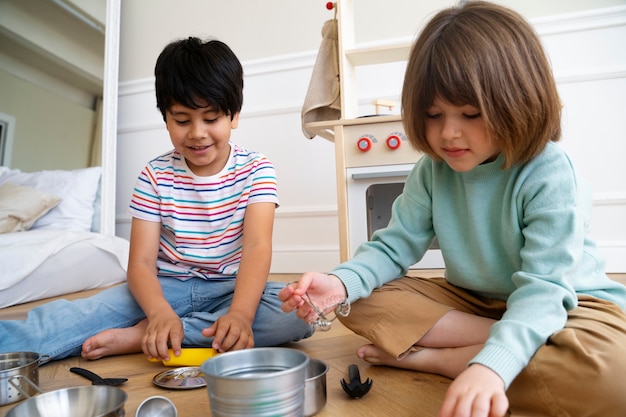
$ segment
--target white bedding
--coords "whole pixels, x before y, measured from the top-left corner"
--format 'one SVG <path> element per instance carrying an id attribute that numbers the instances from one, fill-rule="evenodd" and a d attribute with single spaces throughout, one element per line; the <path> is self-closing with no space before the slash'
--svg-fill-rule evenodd
<path id="1" fill-rule="evenodd" d="M 98 233 L 100 205 L 100 187 L 101 167 L 94 167 L 71 170 L 50 170 L 27 172 L 0 166 L 0 264 L 0 308 L 22 303 L 84 290 L 102 287 L 125 281 L 128 260 L 129 242 L 121 238 Z"/>
<path id="2" fill-rule="evenodd" d="M 46 229 L 38 229 L 25 232 L 0 234 L 0 308 L 29 301 L 105 286 L 125 281 L 129 244 L 127 240 L 117 237 L 90 232 Z"/>

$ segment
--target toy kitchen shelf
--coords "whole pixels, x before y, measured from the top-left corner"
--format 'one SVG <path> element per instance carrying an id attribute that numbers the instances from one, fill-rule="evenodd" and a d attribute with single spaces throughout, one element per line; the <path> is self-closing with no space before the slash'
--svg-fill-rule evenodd
<path id="1" fill-rule="evenodd" d="M 421 156 L 408 142 L 404 134 L 400 115 L 393 115 L 358 117 L 358 102 L 356 88 L 356 67 L 360 66 L 407 61 L 412 44 L 407 43 L 359 48 L 354 43 L 354 0 L 338 0 L 327 4 L 328 8 L 334 7 L 338 24 L 338 49 L 341 116 L 339 120 L 318 121 L 305 124 L 306 129 L 334 143 L 335 149 L 340 255 L 341 262 L 349 259 L 359 242 L 366 239 L 364 230 L 367 226 L 364 219 L 365 196 L 359 194 L 357 200 L 364 200 L 355 206 L 355 189 L 363 188 L 362 184 L 355 184 L 354 175 L 366 180 L 370 174 L 378 178 L 396 176 L 395 182 L 405 181 L 397 176 L 399 171 L 392 167 L 402 167 L 404 178 L 408 175 L 406 168 L 412 166 Z M 358 235 L 357 239 L 352 237 Z"/>

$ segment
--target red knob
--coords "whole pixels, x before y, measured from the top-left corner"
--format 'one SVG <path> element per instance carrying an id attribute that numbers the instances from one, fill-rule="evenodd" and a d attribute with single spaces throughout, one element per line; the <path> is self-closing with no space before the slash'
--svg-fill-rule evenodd
<path id="1" fill-rule="evenodd" d="M 360 151 L 365 152 L 369 151 L 371 149 L 372 145 L 372 141 L 369 137 L 363 136 L 365 137 L 360 137 L 357 142 L 357 146 Z"/>
<path id="2" fill-rule="evenodd" d="M 392 134 L 387 137 L 386 142 L 386 143 L 389 148 L 394 150 L 400 147 L 401 143 L 401 139 L 398 135 Z"/>
<path id="3" fill-rule="evenodd" d="M 335 6 L 336 5 L 332 2 L 327 2 L 326 5 L 327 10 L 332 10 Z"/>

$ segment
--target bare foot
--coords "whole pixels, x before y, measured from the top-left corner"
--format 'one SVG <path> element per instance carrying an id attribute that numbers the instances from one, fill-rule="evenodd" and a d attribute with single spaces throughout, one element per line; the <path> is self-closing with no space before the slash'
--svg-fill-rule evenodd
<path id="1" fill-rule="evenodd" d="M 141 342 L 148 322 L 145 318 L 134 326 L 126 328 L 117 328 L 105 330 L 87 339 L 83 344 L 81 354 L 83 358 L 90 360 L 99 359 L 108 356 L 141 352 Z"/>
<path id="2" fill-rule="evenodd" d="M 357 351 L 357 356 L 371 364 L 376 365 L 384 365 L 401 368 L 415 370 L 421 370 L 420 365 L 422 363 L 421 358 L 417 358 L 422 349 L 417 349 L 408 353 L 401 359 L 397 359 L 396 357 L 389 354 L 373 344 L 368 344 L 360 347 Z"/>
<path id="3" fill-rule="evenodd" d="M 456 348 L 430 348 L 414 347 L 405 355 L 400 359 L 385 352 L 377 346 L 372 344 L 368 344 L 360 347 L 357 351 L 357 356 L 371 364 L 376 365 L 384 365 L 417 371 L 432 373 L 442 375 L 451 378 L 456 378 L 461 372 L 467 368 L 468 361 L 478 353 L 483 345 L 475 345 Z"/>

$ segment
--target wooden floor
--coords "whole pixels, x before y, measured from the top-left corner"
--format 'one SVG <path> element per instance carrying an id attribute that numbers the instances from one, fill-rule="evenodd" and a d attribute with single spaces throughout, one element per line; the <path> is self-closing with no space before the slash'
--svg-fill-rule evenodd
<path id="1" fill-rule="evenodd" d="M 330 369 L 327 375 L 327 405 L 317 416 L 321 417 L 342 416 L 391 416 L 431 417 L 436 415 L 450 380 L 440 376 L 380 366 L 371 366 L 355 357 L 355 350 L 367 341 L 354 334 L 335 320 L 329 332 L 317 332 L 312 338 L 285 346 L 305 351 L 310 357 L 322 360 L 328 364 Z M 76 366 L 86 368 L 106 377 L 125 377 L 130 380 L 120 387 L 129 395 L 125 405 L 126 417 L 135 416 L 136 408 L 146 398 L 156 395 L 166 396 L 173 401 L 177 408 L 179 417 L 198 417 L 211 415 L 206 388 L 191 390 L 167 390 L 156 386 L 151 382 L 155 375 L 170 368 L 146 360 L 144 354 L 134 354 L 101 359 L 96 361 L 87 361 L 81 358 L 71 358 L 42 365 L 39 370 L 40 386 L 45 392 L 90 384 L 87 380 L 70 372 L 70 368 Z M 370 378 L 374 381 L 371 391 L 361 399 L 352 399 L 343 392 L 340 383 L 341 378 L 347 378 L 347 366 L 354 363 L 359 366 L 362 379 Z M 42 302 L 35 302 L 0 310 L 0 320 L 23 318 L 29 309 Z M 298 277 L 291 275 L 272 276 L 274 280 L 289 281 Z M 0 417 L 4 417 L 16 404 L 0 407 Z M 94 290 L 64 297 L 69 299 L 92 294 Z M 613 276 L 626 284 L 626 274 Z"/>

